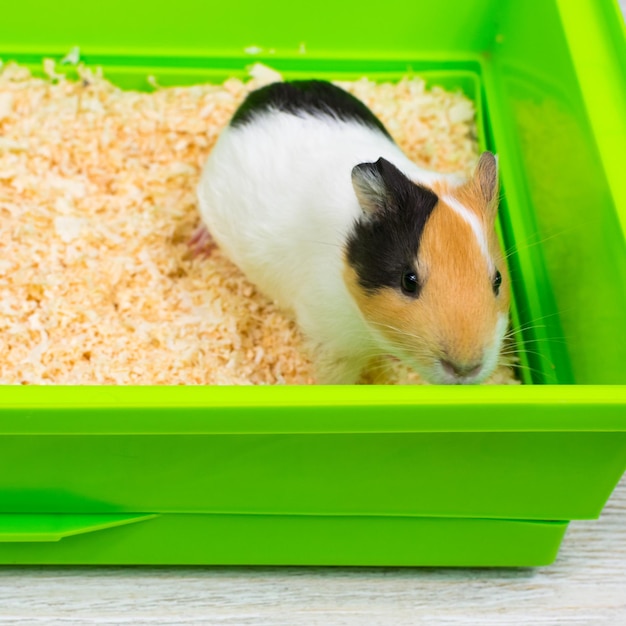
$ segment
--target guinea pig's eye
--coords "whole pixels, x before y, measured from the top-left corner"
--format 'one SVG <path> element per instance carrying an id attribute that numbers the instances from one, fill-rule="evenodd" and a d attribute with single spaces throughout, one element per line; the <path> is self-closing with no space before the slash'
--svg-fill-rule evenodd
<path id="1" fill-rule="evenodd" d="M 502 277 L 500 272 L 496 271 L 492 282 L 492 286 L 495 296 L 499 295 L 499 292 L 502 281 Z"/>
<path id="2" fill-rule="evenodd" d="M 401 280 L 401 287 L 404 294 L 415 297 L 418 295 L 418 280 L 415 271 L 408 269 L 403 272 Z"/>

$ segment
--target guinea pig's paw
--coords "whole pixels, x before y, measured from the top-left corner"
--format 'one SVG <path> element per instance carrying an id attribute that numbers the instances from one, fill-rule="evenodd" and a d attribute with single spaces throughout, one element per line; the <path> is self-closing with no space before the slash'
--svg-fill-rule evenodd
<path id="1" fill-rule="evenodd" d="M 193 257 L 201 256 L 206 258 L 210 256 L 213 250 L 216 246 L 215 242 L 205 225 L 201 224 L 194 232 L 188 243 L 191 252 Z"/>

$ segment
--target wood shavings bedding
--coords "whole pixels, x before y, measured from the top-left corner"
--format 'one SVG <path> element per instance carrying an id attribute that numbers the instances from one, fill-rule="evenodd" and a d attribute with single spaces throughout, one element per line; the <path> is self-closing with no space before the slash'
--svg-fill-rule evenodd
<path id="1" fill-rule="evenodd" d="M 91 69 L 79 67 L 80 81 L 67 80 L 53 62 L 45 62 L 48 79 L 34 78 L 25 68 L 10 63 L 0 70 L 0 367 L 0 384 L 311 384 L 315 379 L 296 325 L 257 291 L 217 249 L 209 257 L 192 257 L 187 244 L 198 222 L 195 189 L 201 168 L 221 129 L 249 91 L 277 78 L 276 73 L 257 65 L 247 83 L 231 78 L 222 85 L 201 85 L 142 93 L 120 90 Z M 470 171 L 477 160 L 473 104 L 463 96 L 438 89 L 426 90 L 422 80 L 407 78 L 394 85 L 363 80 L 340 84 L 363 100 L 382 119 L 403 149 L 420 165 L 443 171 Z M 419 383 L 417 376 L 396 365 L 390 374 L 373 374 L 369 382 Z M 503 366 L 491 377 L 491 383 L 515 383 L 511 370 Z"/>

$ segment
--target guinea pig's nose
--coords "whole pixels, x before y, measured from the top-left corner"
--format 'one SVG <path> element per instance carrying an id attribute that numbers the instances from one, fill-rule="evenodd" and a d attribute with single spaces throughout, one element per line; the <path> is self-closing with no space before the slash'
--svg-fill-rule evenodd
<path id="1" fill-rule="evenodd" d="M 444 370 L 449 374 L 456 377 L 465 377 L 474 375 L 478 373 L 482 367 L 482 362 L 466 364 L 464 363 L 453 362 L 443 358 L 440 360 Z"/>

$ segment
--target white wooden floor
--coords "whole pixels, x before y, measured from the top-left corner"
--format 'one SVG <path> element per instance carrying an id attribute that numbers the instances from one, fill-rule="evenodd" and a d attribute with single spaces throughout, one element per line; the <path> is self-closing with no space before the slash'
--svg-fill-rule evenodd
<path id="1" fill-rule="evenodd" d="M 288 626 L 469 625 L 489 626 L 519 624 L 599 626 L 626 626 L 626 475 L 615 491 L 600 520 L 571 523 L 556 564 L 545 568 L 511 570 L 356 568 L 146 568 L 0 567 L 0 626 L 40 624 L 55 625 L 179 624 Z"/>

